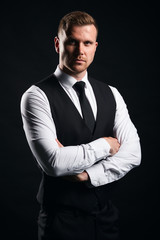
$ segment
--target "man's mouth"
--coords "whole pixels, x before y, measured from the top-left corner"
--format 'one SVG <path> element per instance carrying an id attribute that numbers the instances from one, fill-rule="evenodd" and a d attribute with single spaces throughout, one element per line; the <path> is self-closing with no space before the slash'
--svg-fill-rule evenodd
<path id="1" fill-rule="evenodd" d="M 75 61 L 75 62 L 80 63 L 87 62 L 85 60 L 80 58 L 76 58 Z"/>

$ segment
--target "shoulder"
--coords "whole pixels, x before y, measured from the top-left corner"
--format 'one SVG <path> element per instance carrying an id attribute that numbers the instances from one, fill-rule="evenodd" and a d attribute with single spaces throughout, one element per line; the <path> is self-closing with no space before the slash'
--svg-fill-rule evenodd
<path id="1" fill-rule="evenodd" d="M 118 89 L 114 87 L 109 85 L 110 88 L 114 96 L 115 100 L 118 106 L 119 105 L 126 105 L 124 100 L 121 94 Z"/>
<path id="2" fill-rule="evenodd" d="M 20 101 L 21 108 L 24 107 L 22 108 L 26 107 L 24 108 L 30 108 L 32 106 L 37 105 L 41 103 L 46 104 L 48 104 L 48 100 L 45 93 L 37 86 L 36 85 L 32 85 L 31 87 L 26 90 L 23 94 L 21 98 L 21 103 Z"/>
<path id="3" fill-rule="evenodd" d="M 103 90 L 106 91 L 106 89 L 110 90 L 109 86 L 106 82 L 99 80 L 98 80 L 94 78 L 89 76 L 89 78 L 88 79 L 93 88 L 94 88 L 94 87 L 99 89 L 103 91 Z"/>
<path id="4" fill-rule="evenodd" d="M 50 75 L 36 83 L 35 84 L 35 85 L 44 90 L 45 88 L 46 90 L 49 86 L 49 88 L 52 86 L 56 85 L 58 82 L 58 80 L 54 74 L 52 74 Z"/>
<path id="5" fill-rule="evenodd" d="M 89 80 L 92 86 L 94 87 L 98 87 L 101 91 L 105 91 L 107 90 L 109 92 L 115 97 L 119 94 L 118 90 L 114 87 L 107 84 L 107 82 L 95 79 L 96 78 L 89 77 Z"/>
<path id="6" fill-rule="evenodd" d="M 95 85 L 95 88 L 97 85 L 100 89 L 100 91 L 105 92 L 106 92 L 106 90 L 112 94 L 115 100 L 117 107 L 120 105 L 121 107 L 121 105 L 125 105 L 124 99 L 123 98 L 121 94 L 117 88 L 113 86 L 107 84 L 107 82 L 98 80 L 94 78 L 90 77 L 89 76 L 89 80 L 92 85 Z"/>
<path id="7" fill-rule="evenodd" d="M 30 87 L 23 93 L 22 98 L 22 99 L 25 98 L 33 98 L 36 97 L 34 98 L 38 97 L 45 98 L 46 96 L 44 92 L 37 86 L 35 85 L 33 85 Z"/>
<path id="8" fill-rule="evenodd" d="M 29 88 L 24 92 L 22 96 L 21 101 L 27 101 L 33 99 L 31 100 L 36 99 L 42 99 L 47 100 L 47 98 L 46 94 L 45 89 L 49 87 L 48 86 L 52 84 L 57 81 L 52 81 L 56 79 L 57 78 L 53 75 L 55 74 L 52 74 L 43 79 L 37 82 L 36 82 Z"/>

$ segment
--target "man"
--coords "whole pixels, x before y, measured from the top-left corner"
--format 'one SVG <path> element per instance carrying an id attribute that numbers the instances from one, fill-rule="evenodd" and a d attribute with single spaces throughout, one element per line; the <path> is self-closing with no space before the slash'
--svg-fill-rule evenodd
<path id="1" fill-rule="evenodd" d="M 87 69 L 93 61 L 96 49 L 98 45 L 97 40 L 98 28 L 94 19 L 88 13 L 77 11 L 66 15 L 61 19 L 58 30 L 58 34 L 55 38 L 55 49 L 59 56 L 59 64 L 56 70 L 52 75 L 30 87 L 23 95 L 21 103 L 21 110 L 25 133 L 30 147 L 42 171 L 42 179 L 37 197 L 41 207 L 38 221 L 39 231 L 39 240 L 46 239 L 93 240 L 91 239 L 106 240 L 119 239 L 118 226 L 118 212 L 109 199 L 109 189 L 112 188 L 112 182 L 116 181 L 121 178 L 134 167 L 140 165 L 141 154 L 139 140 L 136 129 L 131 121 L 125 104 L 122 97 L 116 89 L 103 82 L 88 77 Z"/>

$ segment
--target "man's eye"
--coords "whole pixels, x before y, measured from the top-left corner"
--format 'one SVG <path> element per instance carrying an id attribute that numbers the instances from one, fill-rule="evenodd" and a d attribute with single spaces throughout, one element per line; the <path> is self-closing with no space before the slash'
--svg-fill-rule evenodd
<path id="1" fill-rule="evenodd" d="M 74 39 L 70 39 L 69 41 L 68 39 L 68 44 L 72 45 L 76 45 L 76 41 Z"/>
<path id="2" fill-rule="evenodd" d="M 91 41 L 87 41 L 86 40 L 85 45 L 89 45 L 93 43 L 89 42 Z"/>

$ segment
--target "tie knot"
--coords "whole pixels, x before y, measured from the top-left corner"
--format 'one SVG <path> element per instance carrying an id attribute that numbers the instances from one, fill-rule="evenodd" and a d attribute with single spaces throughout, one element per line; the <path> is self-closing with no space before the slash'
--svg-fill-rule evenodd
<path id="1" fill-rule="evenodd" d="M 73 86 L 73 87 L 76 91 L 77 92 L 80 94 L 84 92 L 85 82 L 81 81 L 76 82 Z"/>

